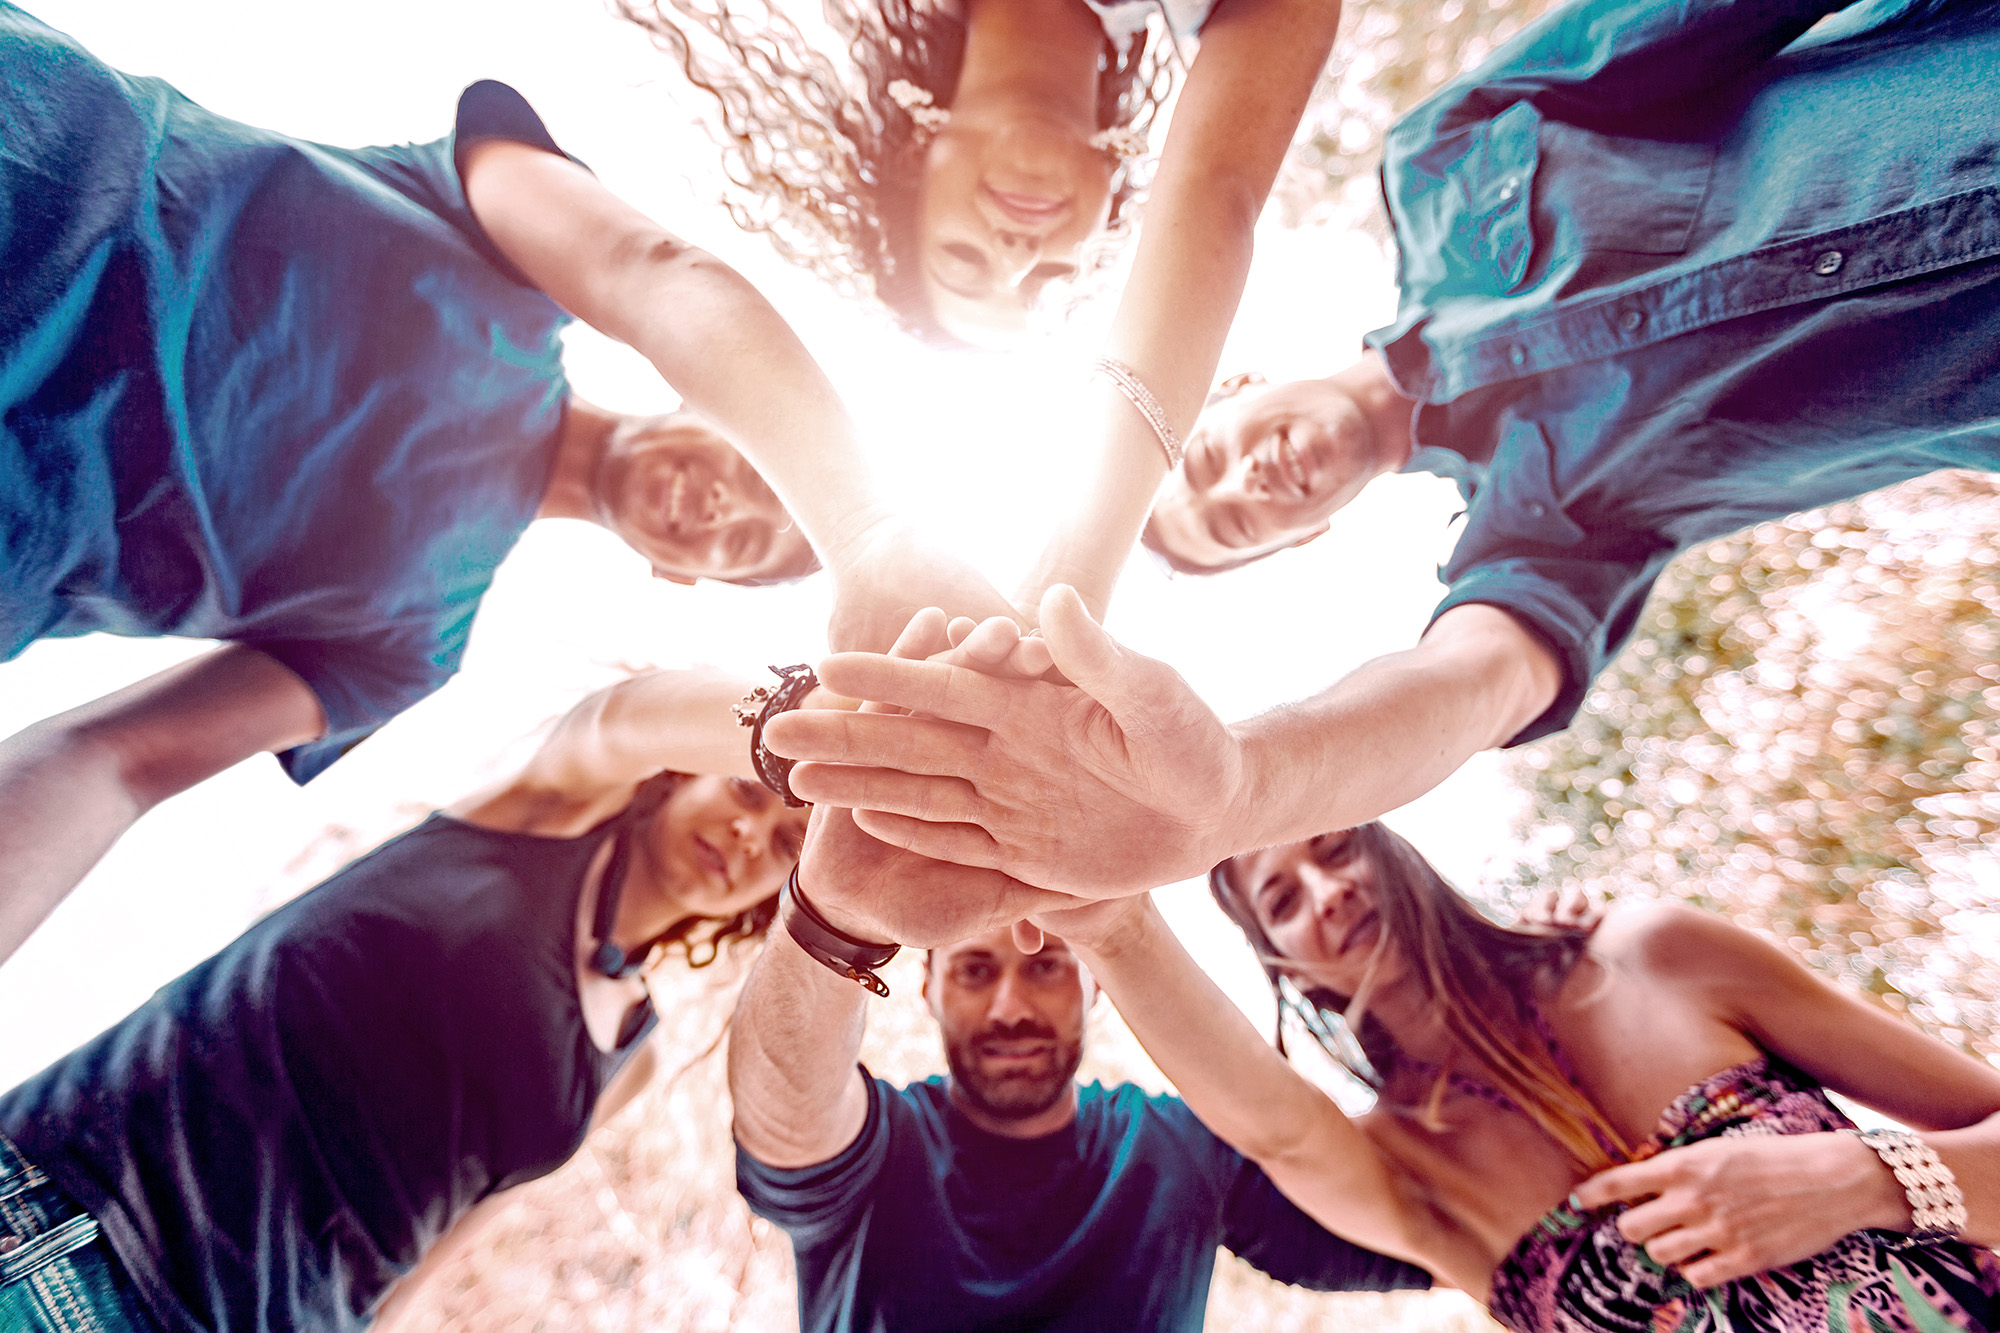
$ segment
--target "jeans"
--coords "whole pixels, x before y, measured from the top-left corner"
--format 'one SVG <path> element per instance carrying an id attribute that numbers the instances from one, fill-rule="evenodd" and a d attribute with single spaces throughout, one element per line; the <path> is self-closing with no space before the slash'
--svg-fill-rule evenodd
<path id="1" fill-rule="evenodd" d="M 26 1161 L 6 1138 L 0 1136 L 0 1333 L 160 1333 L 160 1328 L 146 1310 L 134 1284 L 100 1232 L 98 1222 L 34 1165 Z"/>

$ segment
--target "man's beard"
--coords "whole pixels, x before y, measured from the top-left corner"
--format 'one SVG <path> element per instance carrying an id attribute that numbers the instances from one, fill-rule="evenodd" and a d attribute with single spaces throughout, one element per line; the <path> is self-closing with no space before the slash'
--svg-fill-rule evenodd
<path id="1" fill-rule="evenodd" d="M 1033 1117 L 1055 1105 L 1068 1088 L 1081 1061 L 1082 1041 L 1059 1042 L 1053 1029 L 1030 1019 L 1014 1025 L 992 1025 L 964 1040 L 947 1042 L 947 1058 L 955 1092 L 970 1106 L 996 1119 L 1017 1120 Z M 986 1042 L 1040 1040 L 1054 1043 L 1053 1050 L 1038 1058 L 1005 1060 L 1012 1067 L 1003 1073 L 992 1072 L 988 1065 L 1002 1063 L 998 1058 L 986 1055 L 981 1048 Z"/>

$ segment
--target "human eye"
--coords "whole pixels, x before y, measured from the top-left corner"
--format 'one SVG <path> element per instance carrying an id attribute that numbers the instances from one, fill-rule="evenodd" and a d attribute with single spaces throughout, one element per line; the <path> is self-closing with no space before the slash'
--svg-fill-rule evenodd
<path id="1" fill-rule="evenodd" d="M 1286 879 L 1272 881 L 1266 888 L 1262 895 L 1263 910 L 1267 920 L 1274 924 L 1281 923 L 1289 918 L 1295 911 L 1300 900 L 1299 888 L 1295 880 Z"/>
<path id="2" fill-rule="evenodd" d="M 772 793 L 759 782 L 739 777 L 729 779 L 731 792 L 737 803 L 746 809 L 754 812 L 761 811 L 768 806 Z"/>
<path id="3" fill-rule="evenodd" d="M 1323 866 L 1330 866 L 1343 863 L 1351 858 L 1357 851 L 1353 834 L 1350 830 L 1332 834 L 1320 835 L 1312 840 L 1311 851 L 1315 862 Z"/>

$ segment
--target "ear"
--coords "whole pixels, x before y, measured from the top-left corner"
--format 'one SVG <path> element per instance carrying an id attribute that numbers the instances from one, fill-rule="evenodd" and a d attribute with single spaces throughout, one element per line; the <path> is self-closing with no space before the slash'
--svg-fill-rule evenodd
<path id="1" fill-rule="evenodd" d="M 657 568 L 653 570 L 652 576 L 657 579 L 664 580 L 679 586 L 692 587 L 698 582 L 696 578 Z"/>

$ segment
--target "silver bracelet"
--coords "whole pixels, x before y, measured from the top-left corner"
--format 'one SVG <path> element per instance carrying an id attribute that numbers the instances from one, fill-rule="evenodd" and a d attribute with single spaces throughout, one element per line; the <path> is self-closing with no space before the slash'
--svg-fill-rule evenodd
<path id="1" fill-rule="evenodd" d="M 1166 457 L 1170 470 L 1180 467 L 1184 452 L 1183 445 L 1159 401 L 1131 367 L 1113 357 L 1101 356 L 1093 363 L 1092 372 L 1108 380 L 1139 412 L 1153 431 Z"/>
<path id="2" fill-rule="evenodd" d="M 1962 1232 L 1968 1218 L 1963 1196 L 1950 1169 L 1944 1165 L 1932 1148 L 1916 1134 L 1906 1130 L 1882 1128 L 1862 1129 L 1849 1128 L 1845 1131 L 1856 1136 L 1881 1158 L 1903 1188 L 1912 1213 L 1913 1229 L 1908 1238 L 1908 1244 L 1921 1244 L 1954 1239 Z"/>

